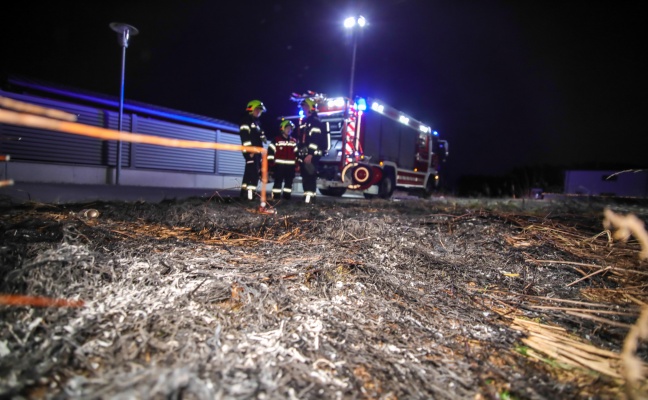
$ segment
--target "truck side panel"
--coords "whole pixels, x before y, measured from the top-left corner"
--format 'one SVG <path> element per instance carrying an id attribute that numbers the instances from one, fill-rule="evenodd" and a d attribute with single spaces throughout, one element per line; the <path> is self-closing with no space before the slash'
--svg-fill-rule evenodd
<path id="1" fill-rule="evenodd" d="M 400 136 L 400 146 L 399 161 L 398 163 L 399 167 L 413 170 L 414 168 L 416 151 L 416 147 L 418 139 L 418 132 L 406 127 L 399 123 L 401 126 L 399 130 Z"/>
<path id="2" fill-rule="evenodd" d="M 367 111 L 363 117 L 363 149 L 366 157 L 370 157 L 371 162 L 388 161 L 397 163 L 400 168 L 413 169 L 414 165 L 416 150 L 416 145 L 418 138 L 418 132 L 400 123 L 375 112 Z"/>

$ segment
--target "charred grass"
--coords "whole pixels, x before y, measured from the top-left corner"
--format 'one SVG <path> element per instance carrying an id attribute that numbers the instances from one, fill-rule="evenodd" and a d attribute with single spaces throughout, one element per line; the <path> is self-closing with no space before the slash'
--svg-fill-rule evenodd
<path id="1" fill-rule="evenodd" d="M 0 291 L 4 304 L 0 306 L 0 396 L 36 398 L 221 398 L 496 399 L 621 398 L 629 393 L 620 356 L 625 339 L 648 299 L 648 268 L 638 257 L 640 246 L 636 241 L 618 242 L 602 226 L 604 203 L 589 201 L 491 201 L 448 199 L 392 201 L 372 200 L 321 201 L 313 208 L 285 202 L 276 205 L 277 215 L 258 215 L 253 208 L 225 197 L 154 203 L 111 202 L 84 204 L 3 204 L 0 210 Z M 640 205 L 615 203 L 610 208 L 647 219 L 648 209 Z M 100 213 L 96 218 L 85 217 L 81 211 L 92 207 Z M 641 343 L 635 353 L 645 362 L 646 345 Z M 31 296 L 19 301 L 9 295 Z M 36 296 L 40 304 L 27 305 Z"/>

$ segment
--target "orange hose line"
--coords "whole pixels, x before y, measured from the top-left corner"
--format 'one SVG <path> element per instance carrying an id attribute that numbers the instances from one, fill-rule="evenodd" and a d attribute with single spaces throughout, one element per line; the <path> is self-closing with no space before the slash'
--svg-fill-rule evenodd
<path id="1" fill-rule="evenodd" d="M 164 138 L 152 135 L 132 133 L 91 126 L 74 122 L 56 120 L 40 116 L 0 109 L 0 122 L 10 124 L 81 135 L 104 140 L 111 140 L 158 145 L 168 147 L 207 149 L 237 151 L 245 151 L 249 153 L 262 153 L 262 179 L 261 202 L 266 203 L 266 188 L 268 172 L 267 151 L 264 147 L 245 146 L 223 143 Z"/>
<path id="2" fill-rule="evenodd" d="M 84 305 L 84 302 L 80 300 L 74 300 L 60 299 L 36 296 L 16 295 L 0 295 L 0 305 L 23 306 L 48 307 L 80 307 Z"/>
<path id="3" fill-rule="evenodd" d="M 56 109 L 48 108 L 0 96 L 0 106 L 17 111 L 29 113 L 69 121 L 77 121 L 77 116 L 73 114 L 61 111 Z"/>
<path id="4" fill-rule="evenodd" d="M 41 129 L 52 130 L 91 137 L 106 140 L 126 141 L 128 142 L 150 144 L 170 147 L 226 150 L 241 151 L 245 150 L 251 153 L 262 153 L 266 151 L 263 147 L 254 147 L 231 144 L 166 138 L 150 135 L 124 132 L 72 122 L 55 120 L 39 116 L 21 113 L 5 110 L 0 110 L 0 122 L 17 125 L 32 127 Z"/>

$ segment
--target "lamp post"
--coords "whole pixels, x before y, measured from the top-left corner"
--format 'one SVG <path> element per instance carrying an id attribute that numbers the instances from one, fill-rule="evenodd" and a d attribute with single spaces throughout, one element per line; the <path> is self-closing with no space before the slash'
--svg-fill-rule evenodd
<path id="1" fill-rule="evenodd" d="M 109 27 L 118 34 L 118 42 L 122 49 L 121 77 L 120 86 L 119 115 L 118 113 L 118 130 L 122 132 L 123 118 L 124 92 L 125 70 L 126 49 L 127 49 L 130 36 L 136 36 L 139 32 L 134 26 L 122 23 L 114 22 L 109 24 Z M 120 181 L 122 152 L 122 142 L 120 139 L 117 144 L 115 184 L 119 185 Z"/>
<path id="2" fill-rule="evenodd" d="M 353 154 L 347 154 L 347 144 L 351 143 L 354 149 L 356 148 L 355 139 L 355 131 L 352 125 L 352 129 L 349 129 L 349 122 L 350 116 L 349 112 L 352 104 L 347 103 L 350 102 L 354 102 L 354 81 L 357 46 L 357 38 L 358 30 L 364 27 L 368 21 L 362 16 L 355 17 L 349 17 L 344 20 L 344 27 L 351 30 L 353 51 L 352 49 L 352 58 L 350 79 L 349 94 L 348 102 L 346 103 L 343 128 L 342 143 L 343 154 L 340 161 L 342 169 L 357 155 L 357 150 L 353 150 Z"/>
<path id="3" fill-rule="evenodd" d="M 367 23 L 366 19 L 362 15 L 357 17 L 349 17 L 345 19 L 344 24 L 345 28 L 351 29 L 352 39 L 353 43 L 352 58 L 351 69 L 350 82 L 349 97 L 350 101 L 353 101 L 353 95 L 355 68 L 357 48 L 357 32 L 358 28 L 363 28 Z"/>

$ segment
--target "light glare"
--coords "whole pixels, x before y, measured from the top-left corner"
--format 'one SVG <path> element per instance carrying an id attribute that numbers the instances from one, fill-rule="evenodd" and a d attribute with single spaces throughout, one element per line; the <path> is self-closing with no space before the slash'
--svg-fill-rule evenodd
<path id="1" fill-rule="evenodd" d="M 344 107 L 345 102 L 344 98 L 340 97 L 336 98 L 330 99 L 327 101 L 327 104 L 328 108 L 340 108 Z"/>
<path id="2" fill-rule="evenodd" d="M 349 17 L 344 20 L 344 24 L 345 28 L 352 28 L 355 24 L 356 22 L 354 17 Z"/>
<path id="3" fill-rule="evenodd" d="M 364 27 L 366 24 L 366 19 L 362 16 L 360 16 L 357 21 L 357 22 L 360 27 Z"/>

